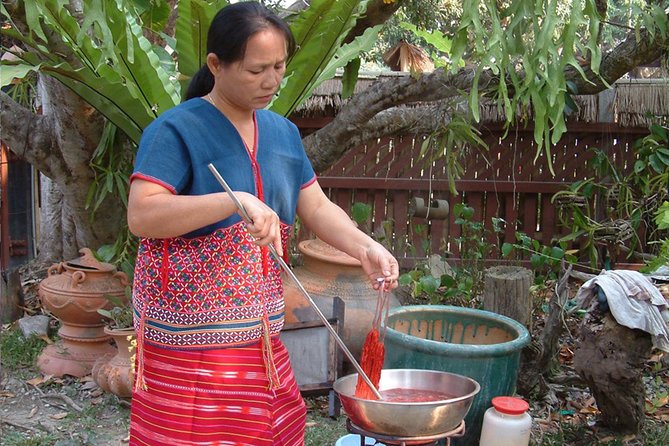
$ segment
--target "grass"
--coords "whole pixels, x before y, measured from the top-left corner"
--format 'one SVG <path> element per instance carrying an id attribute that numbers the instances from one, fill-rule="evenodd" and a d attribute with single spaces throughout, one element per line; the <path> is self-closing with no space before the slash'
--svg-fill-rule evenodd
<path id="1" fill-rule="evenodd" d="M 47 434 L 36 434 L 32 433 L 28 439 L 23 434 L 16 432 L 12 432 L 4 433 L 0 441 L 0 445 L 5 446 L 49 446 L 54 444 L 58 439 L 53 435 Z"/>
<path id="2" fill-rule="evenodd" d="M 10 371 L 15 371 L 33 366 L 38 356 L 46 345 L 44 340 L 33 335 L 25 339 L 20 330 L 14 329 L 0 331 L 0 359 L 2 367 Z"/>
<path id="3" fill-rule="evenodd" d="M 337 439 L 348 433 L 345 427 L 345 418 L 343 414 L 336 419 L 330 418 L 327 411 L 327 397 L 318 397 L 316 398 L 306 398 L 307 408 L 307 425 L 305 435 L 305 446 L 323 446 L 334 445 Z"/>
<path id="4" fill-rule="evenodd" d="M 660 422 L 656 420 L 648 418 L 645 423 L 640 436 L 636 438 L 631 437 L 627 438 L 620 436 L 597 436 L 589 429 L 582 425 L 575 425 L 568 423 L 561 423 L 555 432 L 545 434 L 539 439 L 533 438 L 531 445 L 542 446 L 563 446 L 567 445 L 580 446 L 664 446 L 669 445 L 669 426 L 665 423 Z"/>

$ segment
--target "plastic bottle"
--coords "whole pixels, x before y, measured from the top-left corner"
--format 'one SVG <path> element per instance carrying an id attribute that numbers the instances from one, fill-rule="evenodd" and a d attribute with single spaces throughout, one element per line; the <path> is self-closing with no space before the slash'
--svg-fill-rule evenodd
<path id="1" fill-rule="evenodd" d="M 531 416 L 526 412 L 529 408 L 529 404 L 522 399 L 514 397 L 502 396 L 492 398 L 492 406 L 485 412 L 482 428 L 479 446 L 528 446 L 529 444 L 532 421 Z"/>

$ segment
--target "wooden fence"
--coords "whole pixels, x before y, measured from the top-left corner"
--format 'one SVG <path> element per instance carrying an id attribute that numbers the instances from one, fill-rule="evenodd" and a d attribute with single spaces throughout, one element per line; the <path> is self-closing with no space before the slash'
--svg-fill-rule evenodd
<path id="1" fill-rule="evenodd" d="M 425 256 L 425 239 L 429 243 L 428 254 L 441 253 L 458 259 L 461 249 L 455 241 L 460 235 L 460 226 L 456 224 L 452 210 L 457 203 L 464 203 L 474 208 L 474 221 L 484 222 L 487 242 L 500 246 L 504 242 L 515 242 L 515 231 L 521 231 L 547 245 L 554 239 L 569 232 L 569 228 L 560 227 L 555 206 L 550 202 L 553 195 L 575 181 L 593 176 L 588 162 L 594 157 L 589 148 L 600 148 L 624 172 L 633 166 L 632 142 L 648 133 L 644 128 L 623 128 L 613 124 L 573 124 L 566 135 L 551 150 L 554 175 L 550 172 L 543 152 L 535 160 L 536 148 L 531 129 L 514 129 L 503 139 L 503 129 L 498 126 L 481 127 L 480 132 L 489 149 L 471 149 L 462 162 L 465 172 L 455 183 L 459 195 L 450 194 L 444 158 L 428 164 L 419 156 L 424 136 L 385 138 L 350 151 L 332 167 L 319 175 L 319 182 L 331 199 L 349 213 L 354 202 L 368 203 L 372 208 L 372 225 L 375 230 L 385 221 L 392 221 L 393 234 L 391 243 L 394 253 L 405 266 L 412 264 L 415 258 Z M 410 216 L 410 204 L 413 198 L 421 198 L 427 203 L 446 199 L 452 211 L 445 220 L 418 218 Z M 493 232 L 492 217 L 502 218 L 506 223 L 501 234 Z M 425 232 L 416 233 L 421 227 Z"/>

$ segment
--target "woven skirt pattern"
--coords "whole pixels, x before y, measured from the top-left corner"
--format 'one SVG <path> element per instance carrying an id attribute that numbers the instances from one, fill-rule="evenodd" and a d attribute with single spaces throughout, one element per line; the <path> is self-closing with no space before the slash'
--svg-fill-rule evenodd
<path id="1" fill-rule="evenodd" d="M 300 446 L 304 444 L 306 409 L 293 375 L 287 350 L 276 336 L 271 342 L 280 382 L 278 390 L 268 390 L 268 380 L 260 343 L 245 347 L 209 350 L 172 350 L 148 344 L 144 345 L 144 375 L 148 390 L 139 390 L 133 393 L 130 426 L 130 446 L 200 446 L 204 445 L 231 446 Z"/>

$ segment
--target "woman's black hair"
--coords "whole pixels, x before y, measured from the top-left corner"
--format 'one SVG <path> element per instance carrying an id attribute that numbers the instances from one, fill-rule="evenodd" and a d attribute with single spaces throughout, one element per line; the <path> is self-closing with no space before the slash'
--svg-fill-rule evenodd
<path id="1" fill-rule="evenodd" d="M 292 55 L 295 48 L 295 40 L 287 24 L 275 14 L 263 5 L 253 1 L 232 4 L 224 7 L 216 14 L 209 28 L 207 38 L 207 54 L 212 53 L 216 54 L 221 63 L 225 65 L 236 62 L 244 58 L 248 40 L 259 31 L 272 27 L 280 31 L 284 34 L 287 44 L 288 56 Z M 185 96 L 185 100 L 206 95 L 214 88 L 214 78 L 205 63 L 193 77 L 190 82 Z"/>

